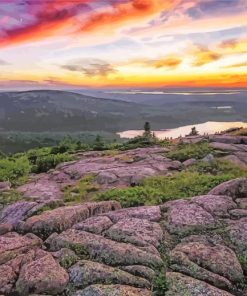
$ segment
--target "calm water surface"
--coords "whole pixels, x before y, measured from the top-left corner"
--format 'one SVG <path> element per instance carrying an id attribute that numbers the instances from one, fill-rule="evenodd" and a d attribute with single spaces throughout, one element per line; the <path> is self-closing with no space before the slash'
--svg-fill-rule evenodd
<path id="1" fill-rule="evenodd" d="M 206 122 L 206 123 L 190 125 L 180 127 L 172 129 L 166 130 L 164 130 L 154 131 L 156 136 L 161 139 L 168 138 L 166 137 L 176 138 L 180 136 L 184 136 L 190 133 L 192 127 L 196 127 L 197 131 L 201 134 L 208 133 L 208 134 L 212 134 L 218 132 L 223 131 L 230 128 L 237 127 L 242 127 L 247 128 L 247 122 Z M 144 130 L 127 130 L 129 131 L 124 131 L 117 134 L 119 134 L 121 138 L 133 138 L 137 136 L 142 135 L 143 131 Z"/>

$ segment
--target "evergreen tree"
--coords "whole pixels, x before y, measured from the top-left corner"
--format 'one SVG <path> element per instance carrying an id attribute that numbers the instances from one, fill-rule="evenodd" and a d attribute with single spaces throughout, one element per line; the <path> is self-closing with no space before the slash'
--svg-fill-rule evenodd
<path id="1" fill-rule="evenodd" d="M 144 132 L 143 136 L 147 137 L 151 137 L 152 136 L 151 127 L 150 123 L 149 122 L 145 122 L 144 127 Z"/>

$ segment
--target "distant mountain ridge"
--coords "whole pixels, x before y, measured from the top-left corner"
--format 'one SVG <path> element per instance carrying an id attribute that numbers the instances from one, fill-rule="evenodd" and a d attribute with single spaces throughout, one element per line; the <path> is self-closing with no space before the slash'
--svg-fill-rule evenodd
<path id="1" fill-rule="evenodd" d="M 0 131 L 44 132 L 48 131 L 52 132 L 99 131 L 117 132 L 132 129 L 141 129 L 145 121 L 151 121 L 153 130 L 172 128 L 190 124 L 202 123 L 208 121 L 247 121 L 247 102 L 245 94 L 233 96 L 229 95 L 223 97 L 219 96 L 207 96 L 195 95 L 191 96 L 169 95 L 149 95 L 137 94 L 127 98 L 126 95 L 116 94 L 106 97 L 101 98 L 99 92 L 97 97 L 92 94 L 81 94 L 74 92 L 54 90 L 32 90 L 34 91 L 14 92 L 0 92 Z M 230 105 L 231 108 L 226 109 L 217 107 Z"/>

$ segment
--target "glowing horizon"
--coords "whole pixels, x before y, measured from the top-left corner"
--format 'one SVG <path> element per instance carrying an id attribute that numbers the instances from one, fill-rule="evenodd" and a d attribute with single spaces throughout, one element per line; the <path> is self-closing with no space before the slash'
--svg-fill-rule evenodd
<path id="1" fill-rule="evenodd" d="M 0 7 L 0 89 L 30 88 L 99 87 L 247 87 L 247 0 L 88 0 L 1 0 Z"/>

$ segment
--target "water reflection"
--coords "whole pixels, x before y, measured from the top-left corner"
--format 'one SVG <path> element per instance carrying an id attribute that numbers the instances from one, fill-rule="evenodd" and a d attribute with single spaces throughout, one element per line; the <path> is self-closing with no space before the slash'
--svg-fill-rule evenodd
<path id="1" fill-rule="evenodd" d="M 206 123 L 190 125 L 180 127 L 168 130 L 154 131 L 156 136 L 161 139 L 168 138 L 166 137 L 176 138 L 180 136 L 184 136 L 190 133 L 192 127 L 196 127 L 197 131 L 201 134 L 207 133 L 208 134 L 214 134 L 214 133 L 226 130 L 230 128 L 240 127 L 247 128 L 247 123 L 245 122 L 206 122 Z M 129 131 L 124 131 L 117 134 L 119 134 L 121 138 L 134 138 L 134 137 L 142 135 L 143 131 L 144 130 L 127 130 Z"/>

